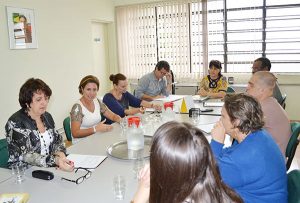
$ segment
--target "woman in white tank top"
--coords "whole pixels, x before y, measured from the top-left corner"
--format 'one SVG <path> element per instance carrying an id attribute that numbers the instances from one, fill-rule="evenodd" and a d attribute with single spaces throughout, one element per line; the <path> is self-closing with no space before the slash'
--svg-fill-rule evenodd
<path id="1" fill-rule="evenodd" d="M 77 103 L 74 104 L 70 113 L 71 117 L 71 126 L 72 136 L 75 138 L 80 138 L 88 136 L 93 134 L 97 132 L 104 132 L 112 130 L 112 126 L 104 124 L 105 120 L 101 122 L 101 114 L 110 119 L 116 122 L 120 122 L 121 117 L 115 114 L 107 108 L 107 106 L 100 101 L 97 97 L 97 93 L 99 89 L 99 80 L 95 76 L 89 75 L 82 79 L 79 85 L 79 92 L 82 96 Z"/>

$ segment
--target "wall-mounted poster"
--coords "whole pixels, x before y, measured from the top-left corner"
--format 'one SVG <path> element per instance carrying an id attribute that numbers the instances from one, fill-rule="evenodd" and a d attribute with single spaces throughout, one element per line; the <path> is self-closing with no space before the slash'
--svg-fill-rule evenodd
<path id="1" fill-rule="evenodd" d="M 33 9 L 29 9 L 12 7 L 6 7 L 7 11 L 7 16 L 8 26 L 10 45 L 10 49 L 20 49 L 37 48 L 37 40 L 36 36 L 35 27 L 34 11 Z"/>

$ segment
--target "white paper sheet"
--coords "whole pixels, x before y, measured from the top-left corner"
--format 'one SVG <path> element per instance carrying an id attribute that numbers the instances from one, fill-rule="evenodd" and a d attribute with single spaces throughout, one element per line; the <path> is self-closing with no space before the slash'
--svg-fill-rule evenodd
<path id="1" fill-rule="evenodd" d="M 207 96 L 193 95 L 193 100 L 196 101 L 202 102 L 207 100 L 210 98 Z"/>
<path id="2" fill-rule="evenodd" d="M 71 154 L 70 154 L 66 157 L 70 160 L 74 162 L 74 164 L 75 168 L 82 167 L 82 168 L 93 169 L 99 166 L 107 157 L 107 156 L 89 155 Z"/>
<path id="3" fill-rule="evenodd" d="M 204 106 L 209 107 L 222 107 L 224 104 L 224 102 L 219 99 L 211 99 L 209 100 L 204 102 Z"/>
<path id="4" fill-rule="evenodd" d="M 211 133 L 211 131 L 213 128 L 215 124 L 213 123 L 211 124 L 209 124 L 197 125 L 198 128 L 207 133 Z"/>
<path id="5" fill-rule="evenodd" d="M 166 97 L 155 99 L 155 101 L 159 101 L 168 102 L 176 101 L 181 99 L 186 95 L 168 95 L 170 96 Z"/>

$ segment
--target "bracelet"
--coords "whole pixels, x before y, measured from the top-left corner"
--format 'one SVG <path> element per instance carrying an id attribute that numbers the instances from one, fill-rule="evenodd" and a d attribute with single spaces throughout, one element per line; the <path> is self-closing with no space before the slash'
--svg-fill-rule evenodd
<path id="1" fill-rule="evenodd" d="M 54 161 L 56 165 L 57 167 L 58 165 L 58 161 L 60 157 L 59 155 L 55 154 L 54 155 Z"/>
<path id="2" fill-rule="evenodd" d="M 93 132 L 96 133 L 96 128 L 97 127 L 93 126 Z"/>

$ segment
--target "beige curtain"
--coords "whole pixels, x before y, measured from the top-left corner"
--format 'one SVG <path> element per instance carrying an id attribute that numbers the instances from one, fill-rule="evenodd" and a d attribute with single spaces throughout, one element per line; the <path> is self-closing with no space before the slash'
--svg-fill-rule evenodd
<path id="1" fill-rule="evenodd" d="M 135 5 L 120 7 L 116 8 L 117 29 L 118 43 L 118 51 L 120 70 L 123 73 L 130 79 L 137 79 L 146 73 L 153 70 L 158 60 L 165 60 L 169 62 L 177 80 L 182 79 L 199 79 L 203 74 L 203 70 L 208 69 L 203 67 L 203 56 L 202 43 L 202 31 L 203 27 L 202 18 L 200 14 L 202 7 L 201 2 L 183 1 L 171 1 L 152 4 Z"/>

